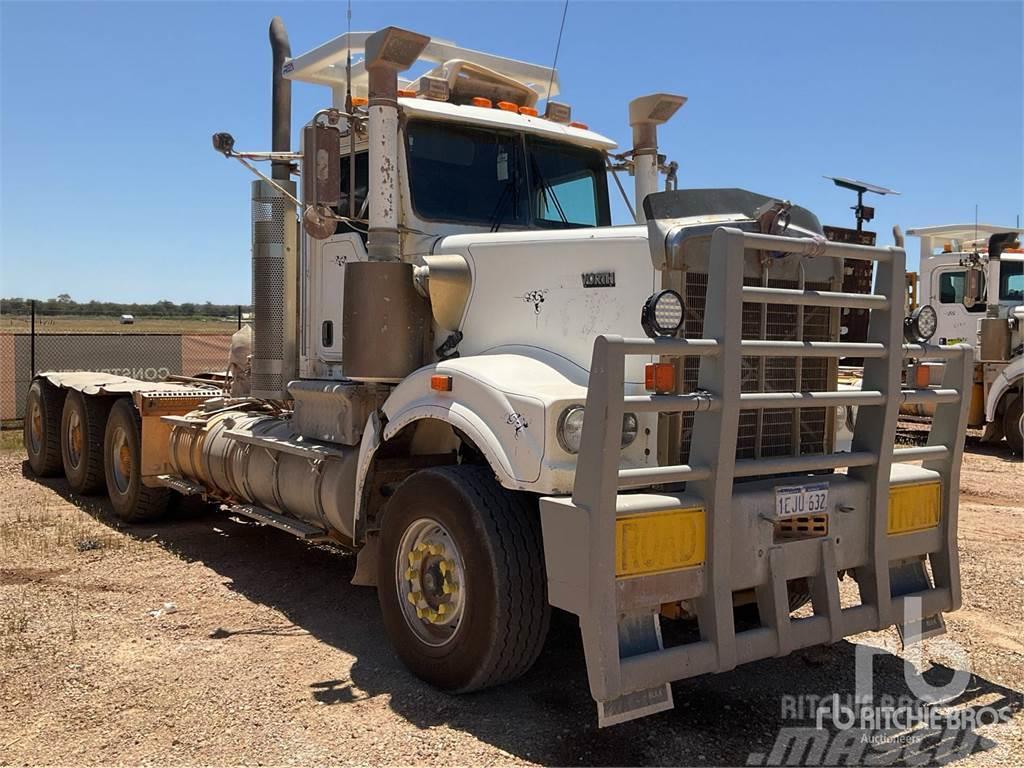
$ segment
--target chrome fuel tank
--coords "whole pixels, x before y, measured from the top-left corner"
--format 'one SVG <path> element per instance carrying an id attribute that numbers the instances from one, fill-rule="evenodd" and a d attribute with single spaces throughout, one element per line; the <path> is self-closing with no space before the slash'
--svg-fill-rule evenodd
<path id="1" fill-rule="evenodd" d="M 170 460 L 175 472 L 204 486 L 221 498 L 259 505 L 278 513 L 292 516 L 329 531 L 348 543 L 352 540 L 355 480 L 358 448 L 312 442 L 295 434 L 288 420 L 279 416 L 227 410 L 208 417 L 198 413 L 186 423 L 176 423 L 171 430 Z"/>

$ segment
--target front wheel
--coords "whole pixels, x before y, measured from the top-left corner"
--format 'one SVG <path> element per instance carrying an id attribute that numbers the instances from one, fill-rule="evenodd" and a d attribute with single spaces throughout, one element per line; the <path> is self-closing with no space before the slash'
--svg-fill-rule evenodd
<path id="1" fill-rule="evenodd" d="M 378 596 L 387 633 L 400 658 L 415 675 L 439 688 L 454 692 L 469 692 L 506 682 L 525 674 L 536 660 L 547 634 L 549 611 L 538 509 L 526 495 L 501 488 L 487 467 L 462 465 L 421 470 L 408 478 L 391 497 L 385 510 L 378 563 Z"/>
<path id="2" fill-rule="evenodd" d="M 1006 406 L 1003 413 L 1003 431 L 1011 451 L 1016 454 L 1020 454 L 1024 448 L 1024 404 L 1024 396 L 1017 395 Z"/>

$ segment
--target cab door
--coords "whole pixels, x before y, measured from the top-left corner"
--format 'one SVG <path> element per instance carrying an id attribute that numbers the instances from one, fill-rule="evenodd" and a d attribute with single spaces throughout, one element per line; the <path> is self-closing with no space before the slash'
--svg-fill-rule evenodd
<path id="1" fill-rule="evenodd" d="M 967 285 L 967 269 L 959 265 L 948 265 L 936 268 L 931 274 L 930 294 L 934 299 L 933 303 L 938 315 L 938 324 L 935 337 L 939 344 L 950 344 L 962 342 L 977 345 L 978 319 L 983 317 L 986 309 L 984 298 L 977 299 L 971 307 L 966 306 L 965 301 Z M 984 279 L 982 275 L 981 298 L 985 296 Z"/>

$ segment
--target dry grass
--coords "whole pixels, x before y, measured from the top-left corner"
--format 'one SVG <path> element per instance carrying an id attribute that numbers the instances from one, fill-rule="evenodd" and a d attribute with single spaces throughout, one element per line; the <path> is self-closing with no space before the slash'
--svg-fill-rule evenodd
<path id="1" fill-rule="evenodd" d="M 199 334 L 231 334 L 237 329 L 237 318 L 225 318 L 137 317 L 133 325 L 122 325 L 117 317 L 79 316 L 36 316 L 36 333 L 100 332 L 113 333 L 176 333 Z M 0 320 L 0 332 L 27 332 L 31 329 L 29 316 L 11 315 L 1 315 Z"/>
<path id="2" fill-rule="evenodd" d="M 0 452 L 22 451 L 23 447 L 23 432 L 21 428 L 11 428 L 9 429 L 0 429 Z"/>

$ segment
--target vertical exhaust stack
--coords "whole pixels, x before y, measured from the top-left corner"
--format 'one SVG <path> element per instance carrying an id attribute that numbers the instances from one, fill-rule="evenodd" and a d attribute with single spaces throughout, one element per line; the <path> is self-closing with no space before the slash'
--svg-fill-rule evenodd
<path id="1" fill-rule="evenodd" d="M 275 400 L 288 400 L 287 383 L 297 376 L 297 311 L 298 249 L 296 210 L 294 203 L 275 186 L 262 180 L 252 182 L 252 274 L 254 322 L 251 392 L 254 397 Z M 273 58 L 272 103 L 272 150 L 284 152 L 290 151 L 291 83 L 283 77 L 283 65 L 291 54 L 287 33 L 282 20 L 275 16 L 270 25 L 269 35 Z M 277 185 L 294 197 L 297 185 L 290 179 L 290 161 L 273 161 L 272 177 Z"/>
<path id="2" fill-rule="evenodd" d="M 636 223 L 645 223 L 646 217 L 643 208 L 643 201 L 648 195 L 658 191 L 658 176 L 659 172 L 657 126 L 666 123 L 687 100 L 685 96 L 663 93 L 657 93 L 633 99 L 629 105 L 629 120 L 633 135 L 632 159 L 634 164 L 635 204 Z"/>
<path id="3" fill-rule="evenodd" d="M 371 382 L 396 382 L 423 365 L 429 324 L 429 304 L 416 292 L 413 281 L 413 266 L 401 260 L 399 224 L 398 165 L 398 73 L 412 66 L 429 42 L 429 37 L 395 27 L 388 27 L 371 35 L 365 42 L 365 62 L 369 83 L 369 205 L 368 262 L 347 262 L 345 269 L 342 338 L 344 373 L 349 379 Z"/>

